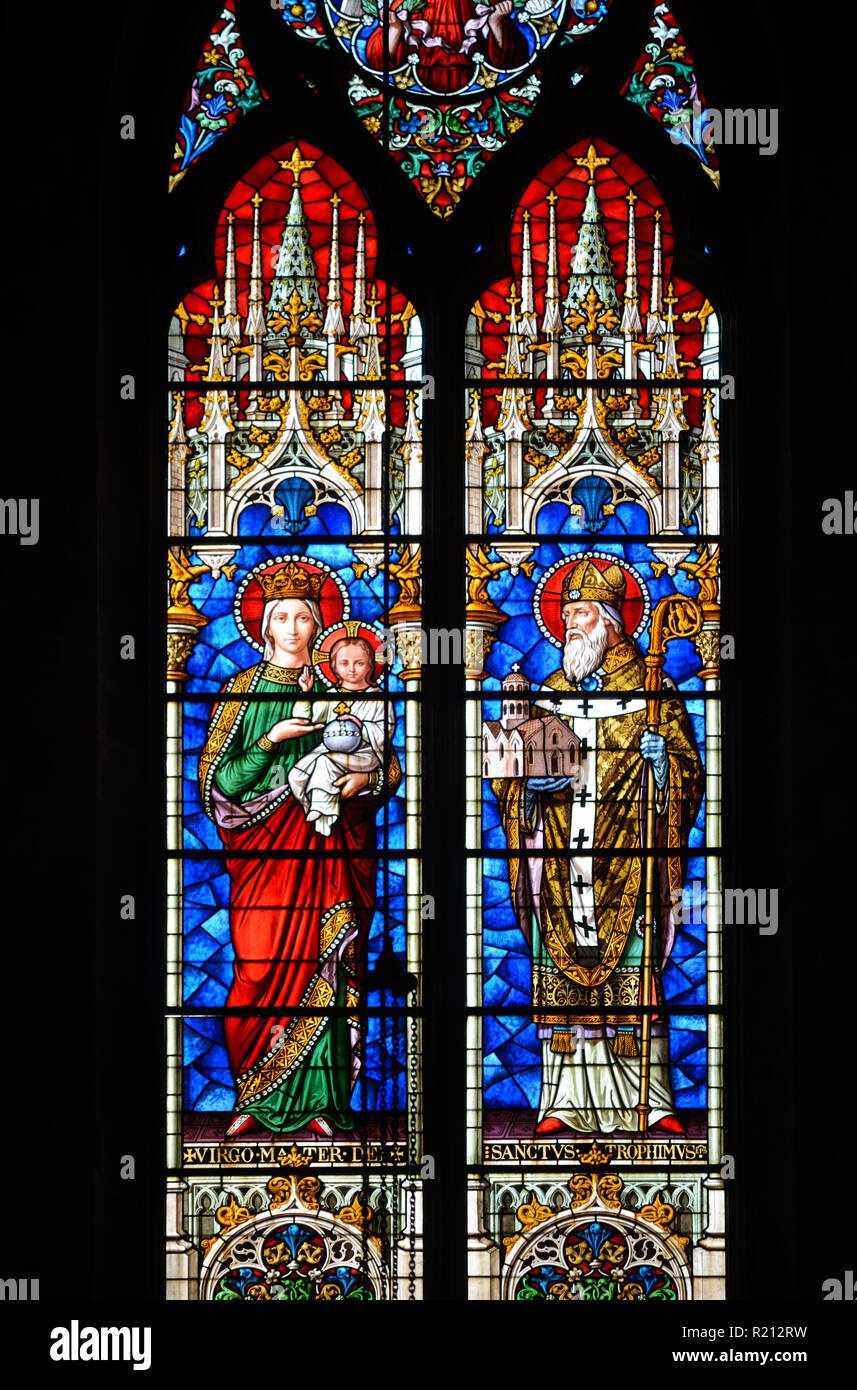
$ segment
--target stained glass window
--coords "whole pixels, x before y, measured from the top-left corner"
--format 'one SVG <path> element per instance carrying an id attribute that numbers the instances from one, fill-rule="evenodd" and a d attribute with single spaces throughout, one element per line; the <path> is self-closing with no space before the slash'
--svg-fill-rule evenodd
<path id="1" fill-rule="evenodd" d="M 723 1269 L 715 1239 L 722 1236 L 721 972 L 718 922 L 720 823 L 718 392 L 704 383 L 720 380 L 718 317 L 702 290 L 674 274 L 670 212 L 655 184 L 630 158 L 601 139 L 579 141 L 554 158 L 526 188 L 512 218 L 512 277 L 490 286 L 473 307 L 467 333 L 467 615 L 479 658 L 469 670 L 468 707 L 469 1158 L 487 1240 L 471 1259 L 471 1296 L 480 1299 L 682 1300 L 723 1297 Z"/>
<path id="2" fill-rule="evenodd" d="M 655 6 L 639 63 L 627 43 L 607 135 L 586 109 L 622 8 L 567 0 L 475 5 L 433 0 L 391 8 L 361 0 L 246 8 L 228 2 L 212 25 L 177 128 L 169 199 L 197 239 L 169 321 L 163 422 L 167 478 L 167 1296 L 207 1301 L 418 1300 L 429 1294 L 492 1301 L 686 1301 L 724 1298 L 723 1040 L 721 940 L 720 455 L 721 318 L 713 289 L 682 252 L 686 231 L 636 132 L 657 145 L 705 197 L 716 199 L 719 176 L 696 71 L 674 11 Z M 560 81 L 574 104 L 574 130 L 538 124 L 539 102 Z M 205 174 L 220 192 L 201 244 L 192 202 Z M 495 180 L 480 224 L 479 182 L 490 159 L 515 177 Z M 479 226 L 494 239 L 490 273 L 482 267 Z"/>
<path id="3" fill-rule="evenodd" d="M 418 673 L 407 660 L 408 605 L 419 586 L 421 435 L 421 323 L 408 299 L 376 275 L 377 235 L 371 211 L 357 184 L 337 162 L 309 142 L 286 141 L 259 159 L 230 190 L 213 236 L 213 277 L 187 287 L 169 334 L 169 580 L 167 693 L 169 894 L 168 999 L 170 1213 L 175 1252 L 170 1295 L 210 1300 L 420 1297 L 418 1179 L 420 890 Z"/>

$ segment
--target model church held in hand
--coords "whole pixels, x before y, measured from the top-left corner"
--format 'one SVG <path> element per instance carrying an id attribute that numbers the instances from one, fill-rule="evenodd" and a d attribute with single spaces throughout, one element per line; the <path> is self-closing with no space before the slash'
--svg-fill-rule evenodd
<path id="1" fill-rule="evenodd" d="M 579 739 L 562 719 L 552 714 L 530 718 L 530 683 L 516 662 L 502 683 L 503 695 L 501 719 L 483 721 L 483 777 L 489 779 L 527 777 L 575 777 L 579 762 Z"/>

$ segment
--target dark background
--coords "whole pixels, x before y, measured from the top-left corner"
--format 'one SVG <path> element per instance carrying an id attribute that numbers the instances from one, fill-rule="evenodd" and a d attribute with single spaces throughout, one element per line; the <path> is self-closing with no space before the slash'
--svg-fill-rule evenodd
<path id="1" fill-rule="evenodd" d="M 849 436 L 851 296 L 846 257 L 843 140 L 829 103 L 840 39 L 803 34 L 764 4 L 677 9 L 709 105 L 779 109 L 779 152 L 772 158 L 738 146 L 720 150 L 720 193 L 651 120 L 615 96 L 645 40 L 645 6 L 622 0 L 588 46 L 596 72 L 572 91 L 549 53 L 541 107 L 479 178 L 449 226 L 439 222 L 336 95 L 336 58 L 301 43 L 268 43 L 264 8 L 238 4 L 241 32 L 261 83 L 279 95 L 237 122 L 167 200 L 166 178 L 177 121 L 217 0 L 158 3 L 72 13 L 55 5 L 19 17 L 22 39 L 7 112 L 6 219 L 15 235 L 3 282 L 8 311 L 3 496 L 40 496 L 42 537 L 36 547 L 0 536 L 5 619 L 4 740 L 4 1087 L 2 1277 L 40 1277 L 42 1299 L 67 1302 L 62 1314 L 93 1320 L 106 1300 L 146 1301 L 145 1321 L 157 1317 L 162 1285 L 163 1207 L 161 762 L 162 758 L 163 347 L 171 306 L 208 268 L 214 215 L 232 181 L 261 151 L 294 134 L 324 147 L 360 181 L 373 205 L 380 236 L 378 271 L 414 299 L 438 370 L 436 403 L 426 411 L 426 453 L 438 460 L 426 496 L 426 627 L 461 626 L 456 517 L 460 516 L 460 344 L 467 305 L 507 268 L 509 218 L 522 188 L 555 151 L 590 132 L 624 148 L 661 183 L 677 228 L 676 268 L 707 291 L 722 310 L 725 370 L 736 377 L 736 400 L 723 403 L 726 472 L 723 629 L 736 637 L 736 660 L 723 666 L 726 755 L 726 885 L 779 888 L 780 933 L 770 938 L 727 928 L 727 1149 L 737 1161 L 729 1191 L 729 1300 L 776 1300 L 777 1321 L 835 1317 L 820 1285 L 854 1267 L 853 1217 L 848 1206 L 855 1013 L 850 836 L 853 773 L 853 537 L 823 535 L 821 502 L 856 484 Z M 427 1194 L 429 1298 L 463 1298 L 463 874 L 445 869 L 464 833 L 458 810 L 427 825 L 425 885 L 439 903 L 426 937 L 426 1150 L 437 1156 L 438 1178 Z M 460 741 L 462 711 L 453 703 L 456 668 L 429 668 L 426 701 L 429 805 Z M 318 84 L 319 97 L 285 73 L 292 60 Z M 136 635 L 137 661 L 119 661 L 121 634 Z M 136 401 L 120 402 L 119 376 L 135 374 Z M 136 896 L 136 921 L 119 921 L 119 896 Z M 135 1155 L 136 1181 L 119 1180 L 120 1155 Z M 123 114 L 136 115 L 136 140 L 118 139 Z M 709 1310 L 724 1325 L 735 1308 Z"/>

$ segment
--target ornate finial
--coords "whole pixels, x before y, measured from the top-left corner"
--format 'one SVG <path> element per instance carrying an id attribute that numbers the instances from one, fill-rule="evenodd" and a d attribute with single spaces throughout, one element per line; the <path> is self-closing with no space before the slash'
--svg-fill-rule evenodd
<path id="1" fill-rule="evenodd" d="M 320 1205 L 319 1196 L 322 1187 L 321 1180 L 308 1174 L 299 1177 L 296 1173 L 291 1172 L 286 1176 L 278 1176 L 268 1180 L 267 1190 L 270 1195 L 268 1208 L 271 1213 L 286 1207 L 300 1205 L 311 1211 L 317 1211 Z M 309 1157 L 301 1155 L 293 1143 L 291 1154 L 285 1156 L 289 1160 L 288 1165 L 291 1170 L 311 1163 Z M 285 1157 L 281 1154 L 277 1161 L 282 1164 Z M 292 1162 L 293 1155 L 297 1161 Z"/>
<path id="2" fill-rule="evenodd" d="M 201 1241 L 201 1247 L 207 1252 L 219 1237 L 225 1235 L 251 1218 L 250 1210 L 246 1207 L 239 1205 L 234 1194 L 230 1194 L 228 1202 L 217 1209 L 215 1218 L 220 1229 L 218 1236 L 213 1236 Z"/>
<path id="3" fill-rule="evenodd" d="M 661 209 L 656 209 L 654 213 L 654 219 L 656 223 L 660 223 L 662 218 L 662 214 Z"/>
<path id="4" fill-rule="evenodd" d="M 256 208 L 260 206 L 264 201 L 258 190 L 254 194 L 250 201 L 253 207 Z"/>
<path id="5" fill-rule="evenodd" d="M 214 289 L 210 301 L 213 309 L 218 310 L 222 307 L 224 300 L 221 296 L 218 284 L 215 281 Z"/>
<path id="6" fill-rule="evenodd" d="M 297 1149 L 294 1143 L 288 1152 L 281 1151 L 277 1157 L 277 1161 L 280 1166 L 292 1169 L 308 1166 L 312 1161 L 310 1156 Z M 290 1180 L 273 1178 L 267 1185 L 269 1192 L 282 1194 L 284 1190 L 283 1184 Z"/>
<path id="7" fill-rule="evenodd" d="M 626 201 L 631 205 L 637 201 L 639 196 L 634 193 L 633 189 L 629 189 L 629 190 L 626 196 Z"/>
<path id="8" fill-rule="evenodd" d="M 358 222 L 361 226 L 365 224 L 365 213 L 361 211 L 358 216 Z"/>
<path id="9" fill-rule="evenodd" d="M 292 290 L 287 303 L 285 315 L 277 311 L 269 315 L 268 324 L 276 333 L 288 327 L 288 344 L 299 345 L 301 327 L 313 331 L 319 327 L 321 322 L 314 310 L 308 310 L 302 299 L 296 286 Z"/>
<path id="10" fill-rule="evenodd" d="M 587 168 L 589 172 L 589 176 L 588 183 L 591 185 L 595 183 L 595 170 L 599 167 L 610 164 L 610 157 L 599 157 L 592 142 L 588 149 L 585 157 L 575 157 L 575 162 L 578 166 Z"/>
<path id="11" fill-rule="evenodd" d="M 227 218 L 226 219 L 228 224 L 231 225 L 234 223 L 235 217 L 234 212 L 230 210 L 227 214 Z"/>
<path id="12" fill-rule="evenodd" d="M 337 208 L 341 204 L 342 200 L 340 196 L 335 192 L 331 197 L 330 202 L 332 207 Z"/>
<path id="13" fill-rule="evenodd" d="M 673 283 L 671 280 L 668 285 L 667 292 L 664 298 L 664 302 L 669 305 L 675 305 L 678 301 L 677 295 L 675 297 Z"/>
<path id="14" fill-rule="evenodd" d="M 554 1216 L 554 1209 L 537 1201 L 535 1194 L 531 1192 L 529 1201 L 524 1203 L 517 1208 L 516 1215 L 521 1226 L 521 1230 L 502 1239 L 508 1251 L 520 1239 L 529 1237 L 530 1233 L 541 1224 Z"/>
<path id="15" fill-rule="evenodd" d="M 547 196 L 546 200 L 552 207 L 558 200 L 558 195 L 554 189 L 551 189 Z"/>
<path id="16" fill-rule="evenodd" d="M 719 547 L 715 545 L 710 552 L 702 548 L 694 561 L 682 561 L 676 566 L 691 576 L 699 585 L 699 601 L 705 610 L 717 602 L 719 563 Z M 657 562 L 652 565 L 653 572 L 658 579 L 667 567 L 663 562 Z"/>
<path id="17" fill-rule="evenodd" d="M 666 1202 L 664 1193 L 662 1191 L 656 1194 L 653 1202 L 641 1208 L 639 1214 L 642 1220 L 646 1221 L 658 1228 L 666 1235 L 670 1234 L 669 1228 L 674 1215 L 674 1208 Z"/>
<path id="18" fill-rule="evenodd" d="M 591 1165 L 598 1166 L 609 1164 L 612 1156 L 604 1150 L 600 1149 L 596 1142 L 593 1141 L 591 1147 L 586 1150 L 578 1149 L 577 1156 L 579 1162 Z"/>
<path id="19" fill-rule="evenodd" d="M 361 1201 L 361 1197 L 358 1192 L 351 1203 L 340 1207 L 336 1214 L 339 1220 L 347 1225 L 352 1226 L 363 1232 L 367 1231 L 372 1221 L 374 1213 L 372 1208 Z M 381 1244 L 379 1237 L 370 1235 L 369 1238 L 380 1250 Z"/>
<path id="20" fill-rule="evenodd" d="M 586 342 L 595 342 L 597 338 L 597 330 L 599 323 L 607 330 L 614 328 L 618 322 L 617 315 L 609 308 L 605 308 L 592 284 L 583 301 L 583 307 L 587 331 Z M 571 310 L 568 317 L 571 322 Z"/>
<path id="21" fill-rule="evenodd" d="M 522 213 L 522 220 L 525 222 L 529 222 L 531 214 L 529 209 L 524 209 Z"/>
<path id="22" fill-rule="evenodd" d="M 304 160 L 301 156 L 300 147 L 296 144 L 289 161 L 279 161 L 280 167 L 291 172 L 293 179 L 293 186 L 297 187 L 299 185 L 302 172 L 313 168 L 317 161 L 313 160 Z"/>
<path id="23" fill-rule="evenodd" d="M 516 282 L 513 280 L 511 283 L 510 290 L 507 299 L 508 303 L 511 308 L 517 305 L 521 302 L 521 297 L 518 295 Z"/>

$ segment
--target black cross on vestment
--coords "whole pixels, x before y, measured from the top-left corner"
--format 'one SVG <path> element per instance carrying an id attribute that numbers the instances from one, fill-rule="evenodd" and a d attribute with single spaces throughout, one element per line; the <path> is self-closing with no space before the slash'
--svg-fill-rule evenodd
<path id="1" fill-rule="evenodd" d="M 576 847 L 581 850 L 584 846 L 584 842 L 589 838 L 586 830 L 580 829 L 575 837 Z"/>

